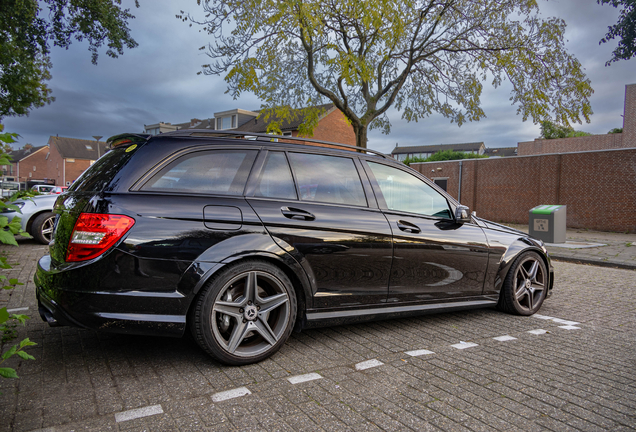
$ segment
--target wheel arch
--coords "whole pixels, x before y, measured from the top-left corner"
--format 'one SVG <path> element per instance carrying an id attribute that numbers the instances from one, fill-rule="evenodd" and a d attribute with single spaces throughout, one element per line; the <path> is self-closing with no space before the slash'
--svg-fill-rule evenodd
<path id="1" fill-rule="evenodd" d="M 537 253 L 545 264 L 547 271 L 547 277 L 549 278 L 548 289 L 548 296 L 551 292 L 553 284 L 551 267 L 550 260 L 546 252 L 541 248 L 539 244 L 532 241 L 532 239 L 524 238 L 519 238 L 511 244 L 501 258 L 497 274 L 496 283 L 496 287 L 498 291 L 498 296 L 501 297 L 501 291 L 503 287 L 505 279 L 512 265 L 518 256 L 527 251 L 532 251 Z"/>
<path id="2" fill-rule="evenodd" d="M 40 215 L 44 213 L 53 213 L 53 209 L 44 209 L 42 210 L 32 214 L 29 218 L 25 226 L 25 231 L 31 234 L 31 231 L 34 220 Z"/>
<path id="3" fill-rule="evenodd" d="M 192 290 L 192 294 L 188 308 L 186 320 L 188 323 L 192 309 L 196 303 L 196 298 L 203 287 L 216 275 L 223 270 L 249 260 L 258 260 L 266 262 L 280 269 L 289 279 L 296 294 L 297 304 L 297 315 L 294 327 L 294 331 L 300 331 L 306 319 L 305 315 L 308 299 L 311 295 L 311 287 L 309 281 L 302 267 L 287 253 L 280 255 L 269 252 L 257 251 L 251 251 L 231 256 L 222 262 L 210 265 L 199 278 Z"/>

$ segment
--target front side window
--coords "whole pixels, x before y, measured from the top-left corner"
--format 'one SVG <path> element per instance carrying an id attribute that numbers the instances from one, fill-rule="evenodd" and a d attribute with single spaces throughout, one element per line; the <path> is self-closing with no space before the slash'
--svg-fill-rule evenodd
<path id="1" fill-rule="evenodd" d="M 368 206 L 359 175 L 353 160 L 349 158 L 305 153 L 289 153 L 290 161 L 297 180 L 301 200 L 338 204 L 343 204 L 361 206 Z"/>
<path id="2" fill-rule="evenodd" d="M 197 152 L 182 156 L 155 175 L 140 189 L 144 191 L 187 192 L 210 194 L 235 195 L 242 195 L 249 173 L 257 153 L 257 150 L 217 150 Z"/>
<path id="3" fill-rule="evenodd" d="M 410 174 L 396 168 L 372 162 L 367 162 L 373 173 L 376 179 L 389 210 L 403 211 L 425 215 L 446 218 L 451 218 L 451 213 L 446 199 L 438 192 L 422 180 Z"/>

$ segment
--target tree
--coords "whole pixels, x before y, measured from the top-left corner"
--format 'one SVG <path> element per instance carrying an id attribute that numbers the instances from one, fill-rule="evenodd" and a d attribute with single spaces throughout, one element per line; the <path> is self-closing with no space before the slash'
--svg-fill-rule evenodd
<path id="1" fill-rule="evenodd" d="M 388 134 L 391 125 L 386 113 L 392 107 L 402 112 L 403 119 L 414 122 L 437 111 L 459 125 L 486 117 L 481 105 L 482 82 L 488 80 L 497 88 L 506 79 L 512 84 L 511 100 L 524 121 L 530 118 L 535 122 L 550 118 L 562 123 L 589 121 L 591 88 L 578 60 L 565 50 L 563 37 L 565 24 L 560 18 L 539 19 L 536 0 L 285 0 L 260 0 L 249 2 L 238 0 L 197 0 L 206 13 L 206 20 L 199 21 L 182 11 L 178 18 L 203 27 L 213 38 L 206 51 L 212 62 L 203 66 L 203 74 L 225 75 L 229 93 L 236 98 L 243 92 L 251 91 L 263 101 L 266 108 L 276 107 L 277 115 L 289 114 L 296 108 L 331 102 L 342 111 L 354 129 L 358 146 L 366 147 L 368 128 L 379 128 Z"/>
<path id="2" fill-rule="evenodd" d="M 106 54 L 112 58 L 122 54 L 124 47 L 133 48 L 138 45 L 130 36 L 127 21 L 135 17 L 126 9 L 121 9 L 121 0 L 1 0 L 0 5 L 0 117 L 26 115 L 33 109 L 51 103 L 54 99 L 46 83 L 51 77 L 50 71 L 51 67 L 50 54 L 51 45 L 68 48 L 74 38 L 76 41 L 88 40 L 93 64 L 97 63 L 99 48 L 106 42 L 108 47 Z M 139 7 L 138 0 L 134 0 L 135 6 Z"/>
<path id="3" fill-rule="evenodd" d="M 604 64 L 608 66 L 613 62 L 621 60 L 628 60 L 636 55 L 636 0 L 596 0 L 600 5 L 609 4 L 617 8 L 622 5 L 619 17 L 618 23 L 612 26 L 608 27 L 608 33 L 601 40 L 599 44 L 608 42 L 616 38 L 619 38 L 619 43 L 612 53 L 612 58 Z"/>
<path id="4" fill-rule="evenodd" d="M 549 121 L 542 121 L 541 124 L 541 133 L 540 138 L 547 139 L 567 138 L 585 136 L 593 135 L 583 131 L 577 131 L 572 128 L 573 127 L 560 125 L 553 123 Z"/>

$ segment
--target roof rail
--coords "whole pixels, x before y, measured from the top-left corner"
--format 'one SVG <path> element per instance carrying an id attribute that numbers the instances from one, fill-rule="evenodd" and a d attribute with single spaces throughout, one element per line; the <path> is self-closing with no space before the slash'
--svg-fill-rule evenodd
<path id="1" fill-rule="evenodd" d="M 292 141 L 297 141 L 288 144 L 305 145 L 305 142 L 323 144 L 354 151 L 371 153 L 386 158 L 392 158 L 381 152 L 369 149 L 351 145 L 313 139 L 311 138 L 304 138 L 276 135 L 263 133 L 223 131 L 212 131 L 204 129 L 189 129 L 187 130 L 180 130 L 163 133 L 153 137 L 162 136 L 168 136 L 172 137 L 176 136 L 199 137 L 212 137 L 223 138 L 227 137 L 242 138 L 253 137 L 258 141 L 270 141 L 273 139 L 282 139 Z"/>

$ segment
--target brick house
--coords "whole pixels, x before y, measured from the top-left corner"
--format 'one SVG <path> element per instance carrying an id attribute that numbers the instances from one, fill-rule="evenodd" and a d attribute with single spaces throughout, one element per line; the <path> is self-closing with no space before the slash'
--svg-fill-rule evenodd
<path id="1" fill-rule="evenodd" d="M 48 142 L 49 152 L 47 163 L 47 178 L 54 179 L 56 185 L 69 185 L 75 180 L 96 160 L 106 152 L 106 143 L 92 140 L 87 140 L 55 136 L 51 136 Z"/>
<path id="2" fill-rule="evenodd" d="M 25 182 L 31 180 L 47 180 L 47 162 L 48 146 L 44 146 L 25 148 L 12 151 L 10 154 L 12 158 L 12 164 L 9 166 L 2 166 L 4 176 L 14 176 L 16 181 Z"/>
<path id="3" fill-rule="evenodd" d="M 144 125 L 145 133 L 154 134 L 186 129 L 232 130 L 237 132 L 256 133 L 266 133 L 268 125 L 276 118 L 265 121 L 257 116 L 261 115 L 261 111 L 251 111 L 240 109 L 235 109 L 214 113 L 214 117 L 202 120 L 197 118 L 192 118 L 190 122 L 175 124 L 160 122 L 156 124 Z M 336 142 L 344 144 L 355 145 L 355 134 L 352 127 L 341 112 L 332 104 L 327 104 L 317 107 L 324 110 L 311 136 L 317 140 Z M 282 122 L 281 129 L 283 135 L 294 137 L 298 136 L 300 124 L 305 120 L 301 115 L 296 115 L 294 119 Z"/>

